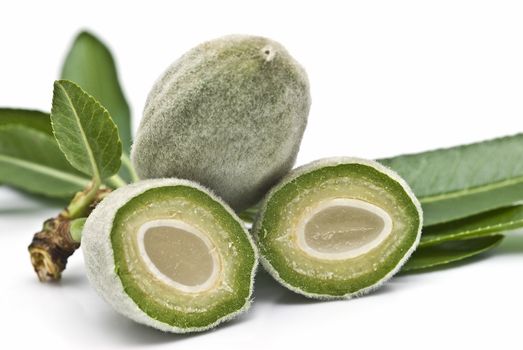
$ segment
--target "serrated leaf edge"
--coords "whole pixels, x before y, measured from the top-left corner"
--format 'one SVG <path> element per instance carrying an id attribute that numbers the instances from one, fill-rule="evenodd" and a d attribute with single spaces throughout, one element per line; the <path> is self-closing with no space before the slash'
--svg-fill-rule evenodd
<path id="1" fill-rule="evenodd" d="M 55 81 L 54 85 L 60 88 L 64 93 L 74 112 L 75 118 L 81 132 L 83 142 L 88 152 L 90 164 L 94 174 L 86 174 L 91 175 L 96 179 L 100 181 L 102 180 L 95 158 L 84 131 L 77 112 L 67 91 L 62 84 L 64 82 L 70 83 L 77 88 L 91 100 L 96 106 L 102 110 L 103 114 L 109 116 L 110 128 L 116 131 L 117 141 L 120 145 L 122 145 L 117 127 L 106 108 L 92 96 L 85 91 L 77 84 L 72 81 L 63 79 Z M 73 167 L 83 172 L 82 170 L 77 168 L 73 163 L 59 141 L 55 134 L 56 140 L 60 149 L 66 158 Z M 54 124 L 52 116 L 52 109 L 51 111 L 51 124 L 53 128 L 53 134 L 54 132 Z"/>

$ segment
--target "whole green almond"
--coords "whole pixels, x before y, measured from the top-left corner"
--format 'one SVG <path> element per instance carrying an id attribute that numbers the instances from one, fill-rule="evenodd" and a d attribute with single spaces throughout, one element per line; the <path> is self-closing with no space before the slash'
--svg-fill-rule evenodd
<path id="1" fill-rule="evenodd" d="M 269 273 L 284 286 L 306 296 L 319 299 L 348 298 L 366 293 L 377 288 L 396 273 L 407 260 L 419 242 L 422 224 L 422 211 L 418 201 L 405 181 L 394 172 L 374 161 L 352 158 L 327 158 L 295 169 L 268 193 L 261 207 L 259 216 L 254 224 L 253 232 L 260 251 L 261 261 Z"/>
<path id="2" fill-rule="evenodd" d="M 155 85 L 149 95 L 132 150 L 132 160 L 140 178 L 178 177 L 196 181 L 212 189 L 236 210 L 242 210 L 258 202 L 270 187 L 288 172 L 294 164 L 307 120 L 310 104 L 309 84 L 306 72 L 289 54 L 283 46 L 278 43 L 263 37 L 235 35 L 223 37 L 202 44 L 192 49 L 171 65 Z"/>
<path id="3" fill-rule="evenodd" d="M 152 179 L 138 182 L 118 189 L 107 196 L 94 210 L 86 221 L 82 233 L 81 243 L 88 277 L 93 287 L 115 310 L 137 322 L 165 331 L 180 333 L 203 331 L 231 318 L 247 309 L 251 302 L 254 275 L 257 264 L 257 253 L 253 242 L 242 222 L 226 204 L 213 194 L 201 186 L 188 180 L 170 179 Z"/>

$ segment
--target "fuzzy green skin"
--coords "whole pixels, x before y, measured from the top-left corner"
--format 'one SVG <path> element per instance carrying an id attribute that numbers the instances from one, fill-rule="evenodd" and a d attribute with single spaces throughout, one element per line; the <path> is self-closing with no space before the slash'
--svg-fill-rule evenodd
<path id="1" fill-rule="evenodd" d="M 126 203 L 116 214 L 114 222 L 114 227 L 111 238 L 115 256 L 115 268 L 126 289 L 127 293 L 141 309 L 159 321 L 181 328 L 194 328 L 205 327 L 212 324 L 236 310 L 241 309 L 250 297 L 250 286 L 252 267 L 255 260 L 255 255 L 244 232 L 244 228 L 224 209 L 222 205 L 211 198 L 200 190 L 185 186 L 178 186 L 174 187 L 163 187 L 151 189 Z M 234 297 L 220 303 L 216 308 L 203 313 L 185 313 L 172 309 L 167 309 L 154 300 L 135 283 L 136 277 L 127 263 L 123 252 L 124 248 L 123 237 L 127 232 L 122 232 L 117 228 L 123 226 L 127 216 L 132 214 L 147 202 L 174 198 L 179 197 L 199 203 L 220 220 L 221 224 L 234 234 L 230 235 L 231 244 L 244 249 L 239 257 L 241 268 L 238 272 L 236 282 L 230 287 L 235 291 Z"/>
<path id="2" fill-rule="evenodd" d="M 293 166 L 306 125 L 310 104 L 309 83 L 305 72 L 280 44 L 266 38 L 250 36 L 228 36 L 201 44 L 184 55 L 169 68 L 154 86 L 148 98 L 141 123 L 132 150 L 131 158 L 139 176 L 143 178 L 177 177 L 196 181 L 212 189 L 237 211 L 245 209 L 259 201 L 271 186 L 287 173 Z"/>
<path id="3" fill-rule="evenodd" d="M 153 179 L 138 182 L 118 189 L 105 198 L 94 210 L 87 220 L 82 233 L 82 246 L 87 275 L 91 284 L 96 290 L 115 310 L 137 322 L 168 332 L 181 333 L 204 331 L 232 318 L 248 309 L 251 303 L 254 276 L 257 265 L 257 253 L 253 241 L 240 220 L 229 207 L 211 192 L 194 182 L 176 179 Z M 235 284 L 230 286 L 234 292 L 228 299 L 221 300 L 212 309 L 198 313 L 186 313 L 162 307 L 160 302 L 150 295 L 145 294 L 135 282 L 138 277 L 127 265 L 123 252 L 122 236 L 133 232 L 124 232 L 121 228 L 126 226 L 121 221 L 131 216 L 140 208 L 148 203 L 171 199 L 178 195 L 204 208 L 220 221 L 230 238 L 232 244 L 242 252 L 235 275 Z"/>
<path id="4" fill-rule="evenodd" d="M 417 246 L 420 238 L 422 223 L 422 213 L 420 204 L 406 183 L 395 173 L 376 162 L 353 158 L 331 158 L 317 161 L 294 170 L 275 187 L 269 193 L 264 200 L 258 217 L 254 224 L 253 232 L 259 248 L 262 263 L 268 272 L 284 286 L 298 293 L 312 298 L 323 299 L 330 299 L 349 298 L 367 293 L 375 289 L 394 275 L 407 260 Z M 348 177 L 359 176 L 365 178 L 371 183 L 382 187 L 393 193 L 397 199 L 397 205 L 405 207 L 410 219 L 410 226 L 408 231 L 404 233 L 404 241 L 400 249 L 396 249 L 392 255 L 378 267 L 377 272 L 370 271 L 355 278 L 339 279 L 323 279 L 299 273 L 286 263 L 284 257 L 274 251 L 272 247 L 273 237 L 278 231 L 277 227 L 283 207 L 300 194 L 300 190 L 312 186 L 319 186 L 320 182 L 330 178 Z M 366 254 L 374 254 L 377 248 Z M 334 262 L 335 265 L 342 262 Z"/>

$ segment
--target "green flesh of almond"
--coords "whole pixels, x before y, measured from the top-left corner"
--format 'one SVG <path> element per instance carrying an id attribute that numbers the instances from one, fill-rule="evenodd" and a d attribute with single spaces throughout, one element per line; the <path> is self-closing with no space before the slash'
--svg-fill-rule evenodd
<path id="1" fill-rule="evenodd" d="M 153 189 L 133 199 L 120 209 L 116 217 L 112 235 L 112 240 L 115 253 L 115 260 L 119 275 L 129 295 L 141 309 L 151 316 L 161 321 L 182 327 L 189 325 L 193 327 L 204 326 L 214 322 L 232 310 L 240 308 L 248 298 L 254 254 L 245 238 L 242 239 L 242 229 L 239 224 L 230 218 L 221 206 L 197 190 L 186 187 Z M 139 251 L 136 236 L 128 233 L 137 231 L 147 221 L 173 219 L 187 223 L 207 234 L 214 243 L 214 247 L 220 254 L 220 284 L 202 293 L 196 299 L 194 294 L 180 291 L 155 278 L 146 265 Z M 169 250 L 161 257 L 156 256 L 157 266 L 188 263 L 181 259 L 188 258 L 194 265 L 179 269 L 178 273 L 190 273 L 192 269 L 200 272 L 203 276 L 191 278 L 201 279 L 209 269 L 210 260 L 200 248 L 201 262 L 185 250 L 176 249 L 173 254 Z M 149 244 L 150 254 L 160 255 L 162 248 L 166 245 L 172 249 L 174 241 L 167 244 L 163 243 L 156 247 L 154 242 Z M 191 276 L 176 276 L 176 271 L 171 271 L 178 282 L 194 283 L 186 280 Z M 192 248 L 193 252 L 198 244 L 202 242 L 186 242 L 185 248 Z"/>
<path id="2" fill-rule="evenodd" d="M 82 243 L 89 279 L 98 291 L 116 310 L 138 322 L 166 331 L 180 333 L 200 331 L 213 327 L 241 312 L 249 306 L 252 293 L 254 273 L 257 261 L 255 248 L 243 224 L 223 202 L 200 186 L 188 181 L 173 179 L 159 179 L 143 181 L 116 190 L 100 203 L 87 220 L 83 230 Z"/>
<path id="3" fill-rule="evenodd" d="M 405 190 L 406 184 L 400 183 L 373 162 L 359 163 L 355 162 L 327 163 L 320 166 L 311 165 L 311 169 L 297 170 L 298 175 L 287 178 L 269 194 L 262 209 L 262 215 L 255 224 L 254 230 L 265 266 L 280 282 L 295 291 L 311 297 L 347 297 L 374 287 L 392 275 L 406 259 L 419 239 L 421 214 L 413 196 Z"/>

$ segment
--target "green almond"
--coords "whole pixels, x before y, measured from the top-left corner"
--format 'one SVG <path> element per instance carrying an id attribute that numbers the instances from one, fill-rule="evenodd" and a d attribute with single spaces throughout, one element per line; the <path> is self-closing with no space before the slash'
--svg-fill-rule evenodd
<path id="1" fill-rule="evenodd" d="M 266 192 L 291 169 L 295 161 L 306 124 L 310 105 L 309 83 L 306 72 L 281 44 L 266 38 L 254 36 L 231 35 L 206 42 L 193 48 L 172 64 L 159 79 L 148 96 L 143 116 L 132 148 L 131 159 L 140 178 L 178 177 L 196 181 L 213 190 L 238 212 L 260 201 Z"/>
<path id="2" fill-rule="evenodd" d="M 421 207 L 408 186 L 396 173 L 373 161 L 350 158 L 333 158 L 317 161 L 295 170 L 279 184 L 269 192 L 262 205 L 259 216 L 254 225 L 253 230 L 265 268 L 283 285 L 296 292 L 312 298 L 347 298 L 364 293 L 376 288 L 395 274 L 414 250 L 420 238 L 422 219 Z"/>
<path id="3" fill-rule="evenodd" d="M 165 331 L 178 333 L 193 332 L 205 330 L 233 317 L 250 307 L 254 274 L 257 263 L 257 254 L 253 243 L 242 222 L 226 204 L 202 187 L 190 181 L 173 179 L 158 179 L 142 181 L 116 190 L 100 203 L 86 221 L 82 235 L 82 245 L 89 279 L 97 291 L 120 313 L 138 322 Z"/>

